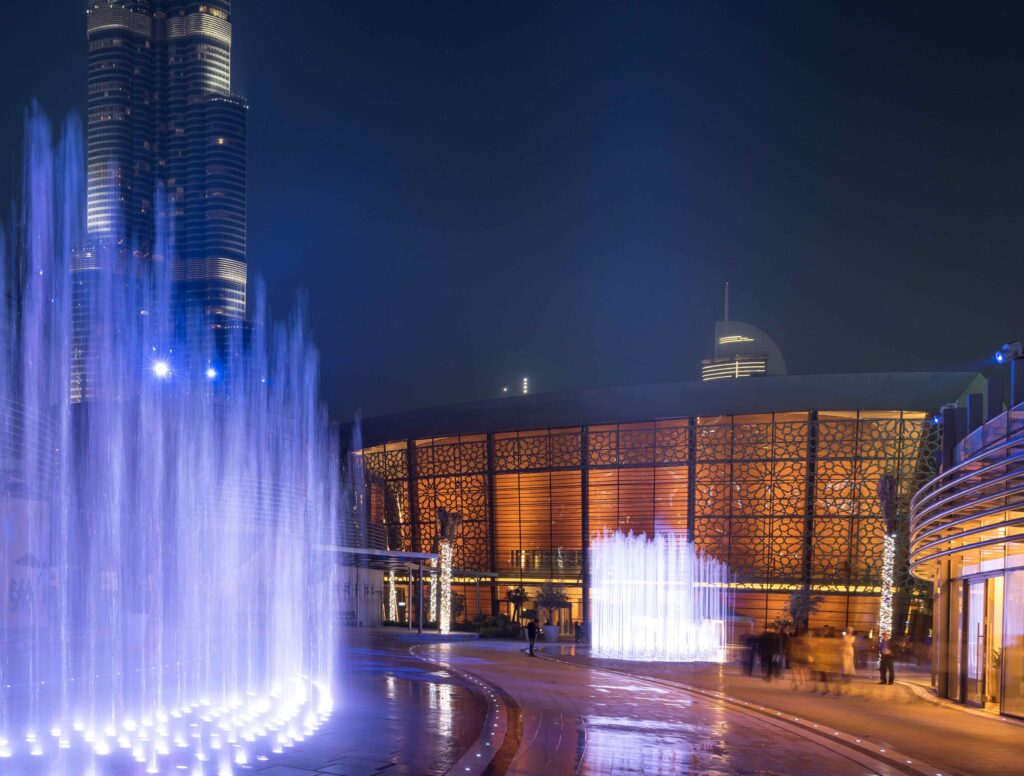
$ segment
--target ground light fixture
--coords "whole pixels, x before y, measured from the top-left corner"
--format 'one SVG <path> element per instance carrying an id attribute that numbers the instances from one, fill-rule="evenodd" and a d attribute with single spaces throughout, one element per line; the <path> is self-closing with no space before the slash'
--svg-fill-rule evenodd
<path id="1" fill-rule="evenodd" d="M 169 364 L 166 360 L 161 359 L 154 361 L 151 368 L 154 375 L 155 376 L 160 379 L 165 379 L 169 377 L 171 373 L 171 369 Z"/>

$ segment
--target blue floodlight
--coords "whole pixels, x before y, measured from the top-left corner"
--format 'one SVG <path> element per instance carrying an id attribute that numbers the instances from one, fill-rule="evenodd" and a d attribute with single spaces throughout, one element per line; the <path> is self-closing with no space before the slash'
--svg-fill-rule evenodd
<path id="1" fill-rule="evenodd" d="M 931 420 L 932 420 L 933 425 L 940 425 L 941 423 L 941 417 L 938 415 L 933 415 Z"/>
<path id="2" fill-rule="evenodd" d="M 206 369 L 205 374 L 208 379 L 213 380 L 218 377 L 218 371 L 213 367 L 211 366 Z"/>
<path id="3" fill-rule="evenodd" d="M 1006 353 L 1003 349 L 1001 349 L 995 352 L 995 361 L 997 364 L 1001 364 L 1005 361 Z"/>
<path id="4" fill-rule="evenodd" d="M 153 374 L 160 379 L 165 379 L 169 377 L 171 373 L 170 365 L 164 360 L 157 360 L 152 365 Z"/>

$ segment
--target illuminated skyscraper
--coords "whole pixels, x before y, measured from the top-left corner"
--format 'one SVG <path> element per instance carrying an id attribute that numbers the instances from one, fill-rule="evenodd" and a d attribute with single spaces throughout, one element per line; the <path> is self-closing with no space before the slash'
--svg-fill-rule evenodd
<path id="1" fill-rule="evenodd" d="M 72 398 L 87 397 L 84 350 L 91 318 L 88 289 L 99 269 L 128 263 L 130 259 L 172 262 L 172 270 L 180 285 L 182 301 L 202 313 L 211 329 L 226 328 L 239 324 L 246 315 L 246 102 L 231 93 L 231 30 L 230 0 L 90 0 L 87 9 L 89 88 L 87 145 L 88 167 L 87 245 L 74 257 L 74 280 L 77 302 Z"/>
<path id="2" fill-rule="evenodd" d="M 725 285 L 724 319 L 715 323 L 714 356 L 701 362 L 701 377 L 704 382 L 724 379 L 760 376 L 781 376 L 786 374 L 785 361 L 779 348 L 767 334 L 754 326 L 729 318 L 729 283 Z"/>

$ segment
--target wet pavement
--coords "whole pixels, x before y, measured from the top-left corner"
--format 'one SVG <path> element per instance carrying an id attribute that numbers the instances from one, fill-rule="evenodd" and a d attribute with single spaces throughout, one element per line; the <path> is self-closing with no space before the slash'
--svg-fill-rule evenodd
<path id="1" fill-rule="evenodd" d="M 484 697 L 471 683 L 409 654 L 409 644 L 354 629 L 347 632 L 347 645 L 342 651 L 342 668 L 335 690 L 336 709 L 312 736 L 275 755 L 268 744 L 253 744 L 246 764 L 216 762 L 214 752 L 208 762 L 197 762 L 192 752 L 171 750 L 158 773 L 194 776 L 240 776 L 249 772 L 263 776 L 370 776 L 381 772 L 391 776 L 443 774 L 449 771 L 480 735 L 487 709 Z M 139 776 L 153 772 L 131 759 L 130 752 L 116 750 L 92 764 L 76 759 L 76 751 L 59 752 L 59 759 L 23 757 L 0 761 L 1 776 Z"/>
<path id="2" fill-rule="evenodd" d="M 898 750 L 906 759 L 928 761 L 932 774 L 986 776 L 1024 773 L 1024 724 L 1003 717 L 921 698 L 925 693 L 909 684 L 919 684 L 924 670 L 897 665 L 897 684 L 881 687 L 873 670 L 861 669 L 859 677 L 847 685 L 832 684 L 829 696 L 814 692 L 810 686 L 794 691 L 789 675 L 769 684 L 758 676 L 748 677 L 735 665 L 649 663 L 608 660 L 591 656 L 587 647 L 560 646 L 544 648 L 544 655 L 585 666 L 603 668 L 706 693 L 721 694 L 790 716 L 797 716 L 813 725 L 837 729 L 877 749 Z"/>
<path id="3" fill-rule="evenodd" d="M 524 654 L 518 642 L 481 642 L 429 645 L 416 648 L 419 654 L 442 661 L 502 688 L 514 708 L 509 717 L 504 758 L 497 758 L 493 772 L 521 775 L 560 774 L 708 774 L 795 775 L 936 774 L 920 763 L 903 764 L 840 737 L 838 731 L 817 730 L 738 705 L 688 692 L 676 687 L 579 665 L 562 664 Z"/>

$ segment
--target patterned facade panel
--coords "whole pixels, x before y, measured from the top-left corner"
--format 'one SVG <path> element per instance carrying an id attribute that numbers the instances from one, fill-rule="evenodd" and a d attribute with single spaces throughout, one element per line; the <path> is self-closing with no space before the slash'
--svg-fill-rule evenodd
<path id="1" fill-rule="evenodd" d="M 769 557 L 769 537 L 770 521 L 756 518 L 744 518 L 732 517 L 730 521 L 729 554 L 730 571 L 738 581 L 759 581 L 764 579 Z"/>
<path id="2" fill-rule="evenodd" d="M 690 431 L 688 422 L 667 422 L 657 425 L 655 433 L 655 463 L 662 464 L 686 464 L 689 459 L 689 449 Z"/>
<path id="3" fill-rule="evenodd" d="M 726 461 L 731 460 L 732 438 L 732 425 L 724 418 L 719 420 L 723 422 L 707 422 L 711 419 L 701 418 L 696 430 L 695 444 L 697 461 Z"/>
<path id="4" fill-rule="evenodd" d="M 803 570 L 803 554 L 805 523 L 805 517 L 773 517 L 771 523 L 769 546 L 768 577 L 771 582 L 793 583 L 801 581 Z"/>
<path id="5" fill-rule="evenodd" d="M 876 584 L 880 580 L 885 531 L 883 521 L 879 518 L 866 517 L 854 520 L 852 525 L 851 570 L 853 582 L 861 584 Z"/>
<path id="6" fill-rule="evenodd" d="M 524 471 L 545 469 L 549 467 L 549 438 L 547 434 L 531 436 L 522 436 L 518 438 L 519 456 L 519 468 Z"/>
<path id="7" fill-rule="evenodd" d="M 578 431 L 573 433 L 552 433 L 550 437 L 550 456 L 549 465 L 553 468 L 564 468 L 579 467 L 581 463 L 581 435 Z"/>
<path id="8" fill-rule="evenodd" d="M 850 576 L 850 519 L 843 517 L 825 517 L 815 516 L 813 523 L 813 535 L 811 549 L 811 581 L 845 584 Z"/>
<path id="9" fill-rule="evenodd" d="M 365 453 L 363 457 L 363 465 L 366 471 L 386 480 L 393 480 L 407 477 L 408 472 L 407 461 L 407 450 L 399 449 Z"/>
<path id="10" fill-rule="evenodd" d="M 746 423 L 733 425 L 733 436 L 732 457 L 737 460 L 768 459 L 772 457 L 773 449 L 773 442 L 772 438 L 773 426 L 769 423 Z"/>
<path id="11" fill-rule="evenodd" d="M 700 551 L 724 563 L 729 563 L 729 518 L 699 518 L 694 521 L 694 540 L 696 548 Z"/>
<path id="12" fill-rule="evenodd" d="M 799 422 L 787 421 L 774 423 L 773 456 L 776 460 L 794 460 L 805 461 L 807 456 L 808 432 L 809 422 Z"/>
<path id="13" fill-rule="evenodd" d="M 899 454 L 903 421 L 899 419 L 865 419 L 860 422 L 860 434 L 858 452 L 861 458 L 868 459 L 891 458 Z"/>
<path id="14" fill-rule="evenodd" d="M 653 428 L 621 428 L 618 433 L 618 461 L 620 465 L 651 465 L 654 460 L 654 454 L 655 432 Z"/>
<path id="15" fill-rule="evenodd" d="M 823 420 L 817 423 L 817 456 L 819 460 L 851 458 L 857 455 L 858 422 L 856 419 L 842 420 Z"/>
<path id="16" fill-rule="evenodd" d="M 419 552 L 434 552 L 439 529 L 435 511 L 440 508 L 462 513 L 464 518 L 462 533 L 455 543 L 454 564 L 457 568 L 478 570 L 487 568 L 489 561 L 487 526 L 487 496 L 486 477 L 482 475 L 471 475 L 460 477 L 437 477 L 421 478 L 417 480 L 417 492 L 419 519 L 417 526 L 419 538 Z"/>
<path id="17" fill-rule="evenodd" d="M 770 461 L 751 461 L 734 464 L 732 493 L 733 497 L 732 511 L 734 515 L 750 516 L 769 515 L 773 513 L 772 465 Z"/>
<path id="18" fill-rule="evenodd" d="M 514 437 L 506 437 L 494 439 L 494 460 L 495 470 L 499 472 L 512 472 L 518 470 L 518 440 Z"/>
<path id="19" fill-rule="evenodd" d="M 590 429 L 589 434 L 589 445 L 588 450 L 589 462 L 592 467 L 601 467 L 617 465 L 618 434 L 616 429 Z"/>

